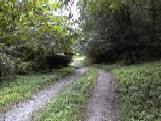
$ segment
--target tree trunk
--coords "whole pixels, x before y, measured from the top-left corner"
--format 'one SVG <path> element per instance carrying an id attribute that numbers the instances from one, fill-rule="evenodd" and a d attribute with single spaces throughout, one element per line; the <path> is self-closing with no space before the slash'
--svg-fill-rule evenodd
<path id="1" fill-rule="evenodd" d="M 134 64 L 135 63 L 133 57 L 131 53 L 131 51 L 128 44 L 127 45 L 127 41 L 125 41 L 126 47 L 126 49 L 128 53 L 129 59 L 130 57 L 131 64 Z M 123 42 L 125 39 L 125 30 L 121 24 L 120 20 L 116 18 L 118 17 L 114 16 L 115 20 L 118 22 L 119 26 L 120 29 L 123 36 Z M 130 22 L 129 25 L 130 23 L 132 28 L 132 26 L 131 19 L 130 17 L 130 21 L 128 20 Z M 129 13 L 129 15 L 130 15 L 130 14 Z"/>
<path id="2" fill-rule="evenodd" d="M 130 33 L 131 33 L 135 41 L 135 43 L 139 42 L 139 39 L 137 37 L 135 32 L 133 28 L 131 17 L 129 9 L 129 7 L 127 7 L 127 17 L 128 21 L 127 22 L 129 23 L 127 23 L 130 29 Z M 139 54 L 138 50 L 140 49 L 137 49 L 135 50 L 137 54 L 137 58 L 139 58 L 138 52 Z M 138 47 L 137 44 L 136 47 Z"/>
<path id="3" fill-rule="evenodd" d="M 155 10 L 153 8 L 152 13 L 152 21 L 151 25 L 152 23 L 151 28 L 151 40 L 150 38 L 151 42 L 151 52 L 154 53 L 155 47 L 154 43 L 155 45 L 155 23 L 156 19 L 155 14 Z"/>
<path id="4" fill-rule="evenodd" d="M 126 44 L 126 48 L 131 62 L 131 64 L 134 64 L 134 60 L 130 49 L 127 43 Z"/>
<path id="5" fill-rule="evenodd" d="M 155 48 L 155 29 L 156 19 L 156 14 L 155 16 L 156 12 L 155 8 L 156 10 L 155 5 L 155 1 L 154 0 L 150 0 L 151 16 L 151 30 L 150 39 L 151 49 L 150 47 L 151 51 L 151 53 L 152 55 L 156 52 L 154 52 Z M 151 57 L 152 57 L 152 56 L 151 56 Z"/>

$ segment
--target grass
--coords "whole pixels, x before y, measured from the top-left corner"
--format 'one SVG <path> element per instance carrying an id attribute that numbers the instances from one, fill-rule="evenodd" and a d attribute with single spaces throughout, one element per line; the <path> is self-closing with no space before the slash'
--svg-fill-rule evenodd
<path id="1" fill-rule="evenodd" d="M 74 71 L 72 68 L 66 68 L 62 69 L 52 70 L 54 71 L 46 74 L 37 74 L 22 76 L 18 76 L 15 78 L 3 78 L 1 82 L 0 83 L 0 112 L 6 110 L 4 109 L 9 108 L 9 105 L 14 104 L 20 101 L 21 100 L 31 97 L 32 94 L 40 89 L 41 89 L 46 86 L 50 84 L 55 82 L 55 81 L 60 79 L 68 75 Z"/>
<path id="2" fill-rule="evenodd" d="M 112 65 L 104 65 L 103 68 L 109 70 L 113 73 L 115 77 L 118 82 L 120 105 L 120 117 L 121 121 L 160 121 L 161 119 L 161 62 L 152 62 L 150 63 L 130 66 Z"/>
<path id="3" fill-rule="evenodd" d="M 82 118 L 83 112 L 86 104 L 90 96 L 90 92 L 96 81 L 97 73 L 95 70 L 89 70 L 89 72 L 88 72 L 81 77 L 76 81 L 73 83 L 63 91 L 48 105 L 46 109 L 42 110 L 38 117 L 37 117 L 36 121 L 80 121 Z"/>

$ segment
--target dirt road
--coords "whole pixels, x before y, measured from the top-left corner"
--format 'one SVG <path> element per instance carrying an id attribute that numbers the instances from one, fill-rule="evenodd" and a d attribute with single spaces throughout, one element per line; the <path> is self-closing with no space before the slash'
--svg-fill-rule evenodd
<path id="1" fill-rule="evenodd" d="M 105 71 L 101 70 L 99 70 L 99 73 L 96 85 L 95 89 L 94 87 L 93 96 L 91 100 L 90 100 L 85 113 L 85 117 L 84 121 L 118 121 L 117 116 L 118 102 L 116 98 L 115 89 L 115 81 L 113 79 L 111 74 Z"/>
<path id="2" fill-rule="evenodd" d="M 87 71 L 87 68 L 83 68 L 76 70 L 73 74 L 67 77 L 66 78 L 59 81 L 53 85 L 50 85 L 48 88 L 41 90 L 32 96 L 30 100 L 26 100 L 25 102 L 22 102 L 16 105 L 15 105 L 8 111 L 4 114 L 0 114 L 0 121 L 30 121 L 33 117 L 36 112 L 37 112 L 46 105 L 61 91 L 71 83 L 75 80 L 77 79 Z"/>

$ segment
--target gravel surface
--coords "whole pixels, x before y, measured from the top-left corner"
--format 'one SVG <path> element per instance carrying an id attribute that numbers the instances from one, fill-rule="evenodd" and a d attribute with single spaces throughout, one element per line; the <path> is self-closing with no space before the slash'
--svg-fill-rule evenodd
<path id="1" fill-rule="evenodd" d="M 113 79 L 111 74 L 106 71 L 100 70 L 99 69 L 99 73 L 98 78 L 96 83 L 96 87 L 94 88 L 93 95 L 91 99 L 88 104 L 87 108 L 85 112 L 85 117 L 84 121 L 118 121 L 117 114 L 118 105 L 117 96 L 115 93 L 115 81 Z"/>
<path id="2" fill-rule="evenodd" d="M 0 121 L 29 121 L 34 117 L 32 116 L 42 108 L 48 104 L 51 100 L 52 99 L 61 91 L 71 83 L 75 80 L 77 79 L 87 71 L 87 68 L 82 68 L 77 70 L 73 73 L 73 74 L 57 82 L 53 85 L 51 85 L 45 89 L 41 90 L 32 96 L 31 99 L 27 100 L 16 105 L 12 106 L 11 110 L 8 111 L 4 114 L 0 114 Z"/>

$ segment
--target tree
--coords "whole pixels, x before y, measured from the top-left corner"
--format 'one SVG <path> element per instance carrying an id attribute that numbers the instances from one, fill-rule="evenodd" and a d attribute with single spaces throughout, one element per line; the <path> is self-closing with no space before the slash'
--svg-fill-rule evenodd
<path id="1" fill-rule="evenodd" d="M 140 0 L 107 0 L 98 1 L 96 0 L 90 1 L 86 0 L 86 5 L 82 7 L 83 12 L 82 16 L 82 24 L 81 26 L 83 30 L 83 40 L 79 43 L 83 43 L 82 47 L 86 47 L 84 54 L 96 61 L 99 60 L 98 62 L 113 62 L 125 59 L 127 63 L 128 59 L 132 65 L 136 61 L 145 59 L 146 60 L 151 58 L 155 59 L 156 58 L 160 58 L 160 55 L 157 53 L 160 53 L 161 49 L 159 49 L 160 45 L 155 43 L 160 43 L 160 37 L 161 33 L 156 32 L 160 30 L 158 27 L 160 26 L 159 20 L 161 16 L 158 14 L 156 14 L 156 11 L 160 11 L 160 2 L 156 0 L 151 0 L 147 1 L 143 0 L 139 1 Z M 153 48 L 153 52 L 151 49 L 148 48 Z"/>
<path id="2" fill-rule="evenodd" d="M 39 63 L 41 60 L 47 56 L 52 55 L 57 55 L 65 53 L 69 53 L 72 52 L 71 45 L 73 42 L 75 38 L 75 31 L 71 28 L 69 23 L 68 20 L 68 16 L 55 16 L 53 13 L 54 10 L 61 8 L 63 3 L 59 2 L 51 4 L 50 3 L 49 5 L 47 1 L 29 1 L 19 2 L 15 1 L 7 2 L 4 1 L 0 2 L 0 12 L 1 10 L 0 17 L 1 21 L 0 26 L 0 49 L 0 54 L 4 55 L 8 55 L 6 57 L 14 63 L 16 69 L 18 65 L 18 63 L 21 64 L 22 62 L 29 61 L 34 61 Z M 4 60 L 1 55 L 0 60 L 0 64 L 4 63 L 5 60 Z M 3 74 L 2 69 L 0 69 L 1 76 Z"/>

